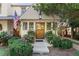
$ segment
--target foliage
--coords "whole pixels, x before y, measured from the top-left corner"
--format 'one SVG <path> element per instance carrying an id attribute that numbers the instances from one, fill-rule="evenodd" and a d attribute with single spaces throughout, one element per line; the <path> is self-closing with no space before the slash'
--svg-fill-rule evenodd
<path id="1" fill-rule="evenodd" d="M 0 56 L 9 56 L 10 55 L 9 48 L 7 47 L 1 47 L 0 50 Z"/>
<path id="2" fill-rule="evenodd" d="M 46 36 L 45 34 L 47 40 L 48 40 L 49 43 L 51 43 L 52 38 L 53 40 L 53 35 L 52 31 L 50 31 L 46 32 Z"/>
<path id="3" fill-rule="evenodd" d="M 79 51 L 75 51 L 74 54 L 74 56 L 79 56 Z"/>
<path id="4" fill-rule="evenodd" d="M 26 41 L 33 43 L 34 41 L 35 36 L 35 32 L 33 31 L 28 31 L 28 35 L 26 36 L 28 36 L 28 40 Z"/>
<path id="5" fill-rule="evenodd" d="M 11 39 L 7 42 L 9 42 L 10 54 L 10 55 L 15 56 L 25 56 L 32 55 L 32 48 L 31 44 L 25 42 L 19 39 Z"/>
<path id="6" fill-rule="evenodd" d="M 60 37 L 56 37 L 56 35 L 53 39 L 52 43 L 53 45 L 53 47 L 57 47 L 60 48 L 61 46 L 61 41 Z"/>
<path id="7" fill-rule="evenodd" d="M 70 28 L 72 29 L 72 38 L 74 36 L 73 33 L 74 33 L 73 30 L 75 27 L 79 27 L 79 4 L 77 3 L 50 3 L 52 4 L 46 3 L 39 3 L 41 4 L 37 4 L 33 6 L 35 10 L 40 11 L 42 12 L 40 13 L 43 13 L 47 15 L 49 15 L 53 17 L 55 20 L 54 15 L 55 15 L 59 16 L 61 19 L 57 21 L 64 22 L 62 21 L 67 22 L 68 25 L 74 28 Z M 67 21 L 68 19 L 68 23 Z"/>
<path id="8" fill-rule="evenodd" d="M 11 37 L 7 32 L 0 32 L 0 41 L 2 45 L 7 45 L 8 43 L 8 39 L 12 38 Z"/>
<path id="9" fill-rule="evenodd" d="M 6 32 L 0 32 L 0 40 L 3 39 L 4 40 L 8 40 L 11 36 Z"/>
<path id="10" fill-rule="evenodd" d="M 26 34 L 22 37 L 26 40 L 28 40 L 28 35 Z"/>
<path id="11" fill-rule="evenodd" d="M 46 34 L 47 41 L 51 44 L 54 46 L 52 47 L 59 47 L 57 48 L 67 49 L 72 48 L 72 42 L 70 40 L 64 39 L 61 40 L 61 37 L 57 36 L 56 35 L 51 32 L 53 31 L 48 31 Z"/>
<path id="12" fill-rule="evenodd" d="M 63 39 L 61 42 L 61 48 L 65 49 L 69 49 L 72 48 L 72 42 L 71 41 L 67 39 Z"/>

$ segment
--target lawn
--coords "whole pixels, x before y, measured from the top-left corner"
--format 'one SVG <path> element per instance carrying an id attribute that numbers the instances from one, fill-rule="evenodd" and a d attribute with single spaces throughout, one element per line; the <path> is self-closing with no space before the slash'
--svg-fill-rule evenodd
<path id="1" fill-rule="evenodd" d="M 9 48 L 7 47 L 0 47 L 0 56 L 9 56 Z"/>

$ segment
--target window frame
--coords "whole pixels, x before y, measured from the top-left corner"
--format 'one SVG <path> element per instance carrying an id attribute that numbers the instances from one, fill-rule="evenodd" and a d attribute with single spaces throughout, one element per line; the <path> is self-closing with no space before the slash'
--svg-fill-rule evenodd
<path id="1" fill-rule="evenodd" d="M 27 30 L 28 28 L 28 22 L 23 22 L 23 30 Z"/>
<path id="2" fill-rule="evenodd" d="M 51 30 L 52 29 L 51 24 L 51 22 L 47 22 L 47 26 L 46 24 L 47 28 L 47 30 Z M 50 23 L 50 27 L 49 29 L 48 23 Z"/>
<path id="3" fill-rule="evenodd" d="M 34 22 L 29 22 L 29 30 L 34 30 Z"/>

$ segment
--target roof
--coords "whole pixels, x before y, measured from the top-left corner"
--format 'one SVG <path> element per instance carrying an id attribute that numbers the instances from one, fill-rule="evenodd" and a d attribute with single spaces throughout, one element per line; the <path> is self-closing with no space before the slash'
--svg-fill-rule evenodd
<path id="1" fill-rule="evenodd" d="M 0 16 L 0 20 L 5 19 L 13 19 L 13 16 Z"/>
<path id="2" fill-rule="evenodd" d="M 27 7 L 25 6 L 31 6 L 33 4 L 31 3 L 12 3 L 11 6 L 23 7 L 23 6 Z"/>
<path id="3" fill-rule="evenodd" d="M 7 19 L 7 20 L 12 19 L 10 20 L 14 19 L 15 16 L 0 16 L 0 20 Z M 20 17 L 20 16 L 19 15 L 19 17 Z"/>
<path id="4" fill-rule="evenodd" d="M 29 7 L 26 11 L 20 18 L 21 19 L 39 19 L 40 16 L 38 11 L 34 10 L 35 9 L 31 6 L 32 7 Z M 42 19 L 54 19 L 52 16 L 48 16 L 42 13 L 41 17 L 42 15 Z M 60 19 L 59 18 L 58 16 L 55 16 L 55 19 Z"/>

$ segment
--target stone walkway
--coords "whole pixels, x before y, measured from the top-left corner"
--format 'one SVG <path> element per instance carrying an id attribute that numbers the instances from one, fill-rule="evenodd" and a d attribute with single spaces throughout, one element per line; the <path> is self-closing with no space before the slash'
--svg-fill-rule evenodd
<path id="1" fill-rule="evenodd" d="M 75 48 L 74 50 L 74 46 L 73 44 L 73 48 L 69 49 L 65 49 L 55 48 L 49 44 L 48 45 L 47 41 L 42 41 L 44 42 L 35 42 L 33 45 L 33 52 L 32 56 L 73 56 L 75 51 L 77 50 Z M 43 40 L 45 40 L 44 38 Z M 76 46 L 75 45 L 75 47 L 76 47 Z"/>
<path id="2" fill-rule="evenodd" d="M 43 42 L 35 42 L 33 46 L 33 56 L 41 56 L 39 55 L 44 56 L 49 54 L 48 43 L 46 41 L 45 42 L 43 38 Z"/>

